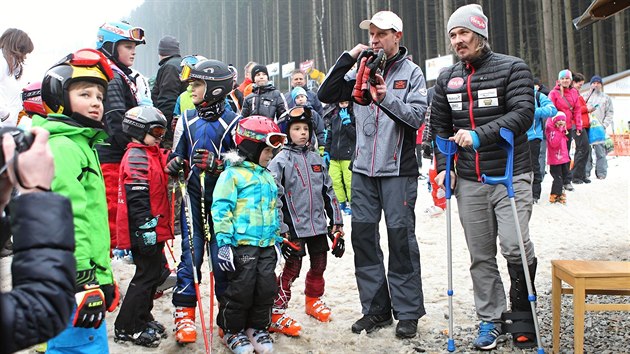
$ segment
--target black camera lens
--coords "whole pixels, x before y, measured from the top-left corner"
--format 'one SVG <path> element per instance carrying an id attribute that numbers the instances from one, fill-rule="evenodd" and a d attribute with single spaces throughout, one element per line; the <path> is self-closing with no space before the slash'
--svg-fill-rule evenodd
<path id="1" fill-rule="evenodd" d="M 3 138 L 4 134 L 9 133 L 13 138 L 15 142 L 17 152 L 20 153 L 29 149 L 32 144 L 34 140 L 33 136 L 30 132 L 26 132 L 18 128 L 10 127 L 0 128 L 0 167 L 4 166 L 6 162 L 3 149 L 2 148 Z"/>

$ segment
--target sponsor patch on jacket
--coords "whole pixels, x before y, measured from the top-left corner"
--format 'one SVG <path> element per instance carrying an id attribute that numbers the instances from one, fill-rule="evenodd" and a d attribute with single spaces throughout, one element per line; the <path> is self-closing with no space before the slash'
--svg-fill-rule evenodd
<path id="1" fill-rule="evenodd" d="M 407 80 L 396 80 L 395 79 L 393 88 L 396 89 L 405 89 L 407 86 Z"/>
<path id="2" fill-rule="evenodd" d="M 464 82 L 464 79 L 460 77 L 456 77 L 449 80 L 449 81 L 447 85 L 449 89 L 457 89 L 463 86 Z"/>
<path id="3" fill-rule="evenodd" d="M 312 169 L 313 172 L 317 173 L 321 173 L 323 170 L 322 165 L 311 165 Z"/>
<path id="4" fill-rule="evenodd" d="M 462 100 L 462 94 L 460 93 L 456 93 L 458 94 L 447 94 L 447 98 L 448 102 L 461 102 Z"/>
<path id="5" fill-rule="evenodd" d="M 450 103 L 449 103 L 452 110 L 462 110 L 462 102 L 452 102 Z"/>
<path id="6" fill-rule="evenodd" d="M 495 98 L 482 98 L 478 100 L 478 106 L 481 107 L 494 107 L 498 106 L 498 98 L 494 97 Z"/>
<path id="7" fill-rule="evenodd" d="M 478 99 L 487 98 L 497 97 L 497 89 L 495 88 L 491 89 L 479 90 L 478 93 Z"/>

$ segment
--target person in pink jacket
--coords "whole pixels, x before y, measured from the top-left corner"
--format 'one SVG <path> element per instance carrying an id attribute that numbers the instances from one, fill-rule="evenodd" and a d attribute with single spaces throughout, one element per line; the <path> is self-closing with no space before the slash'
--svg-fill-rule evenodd
<path id="1" fill-rule="evenodd" d="M 550 167 L 550 172 L 553 178 L 550 197 L 549 199 L 550 203 L 557 203 L 566 204 L 566 196 L 563 190 L 563 182 L 568 172 L 570 158 L 567 143 L 569 139 L 567 135 L 567 118 L 563 112 L 559 111 L 557 115 L 547 120 L 545 133 L 547 141 L 547 162 Z"/>
<path id="2" fill-rule="evenodd" d="M 568 132 L 567 149 L 570 153 L 570 147 L 573 139 L 579 139 L 582 133 L 581 106 L 581 102 L 579 99 L 579 93 L 577 89 L 573 87 L 572 83 L 573 75 L 567 68 L 559 72 L 557 84 L 549 94 L 549 98 L 558 110 L 563 112 L 566 117 L 566 128 Z M 563 185 L 565 190 L 572 191 L 575 190 L 571 183 L 573 177 L 571 171 L 567 165 L 568 172 L 564 178 Z"/>

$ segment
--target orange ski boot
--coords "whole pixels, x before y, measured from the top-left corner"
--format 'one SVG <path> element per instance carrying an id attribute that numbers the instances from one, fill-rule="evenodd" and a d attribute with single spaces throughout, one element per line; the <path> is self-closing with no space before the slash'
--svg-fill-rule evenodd
<path id="1" fill-rule="evenodd" d="M 174 314 L 176 329 L 175 339 L 180 344 L 194 343 L 197 337 L 195 321 L 195 307 L 177 307 Z"/>
<path id="2" fill-rule="evenodd" d="M 271 332 L 280 333 L 289 336 L 295 337 L 299 336 L 301 331 L 302 327 L 299 322 L 296 321 L 286 314 L 284 309 L 272 309 L 271 326 L 270 324 L 269 331 Z"/>
<path id="3" fill-rule="evenodd" d="M 330 320 L 331 310 L 320 298 L 316 297 L 311 297 L 305 296 L 305 312 L 316 319 L 321 322 L 327 322 Z"/>

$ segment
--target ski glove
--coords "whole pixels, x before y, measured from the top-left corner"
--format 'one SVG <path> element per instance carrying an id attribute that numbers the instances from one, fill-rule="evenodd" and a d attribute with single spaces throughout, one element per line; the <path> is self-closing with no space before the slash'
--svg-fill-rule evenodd
<path id="1" fill-rule="evenodd" d="M 158 215 L 157 217 L 149 218 L 146 219 L 144 224 L 140 226 L 136 232 L 135 231 L 136 244 L 141 254 L 149 256 L 155 254 L 157 250 L 156 244 L 157 242 L 157 235 L 155 230 L 157 226 L 159 217 Z"/>
<path id="2" fill-rule="evenodd" d="M 80 291 L 75 294 L 75 298 L 77 306 L 73 322 L 73 327 L 88 328 L 99 328 L 105 316 L 106 308 L 106 304 L 104 294 L 97 283 L 84 284 Z"/>
<path id="3" fill-rule="evenodd" d="M 194 153 L 192 158 L 192 162 L 195 166 L 201 170 L 208 172 L 213 172 L 216 166 L 215 163 L 215 157 L 213 153 L 205 149 L 196 149 Z"/>
<path id="4" fill-rule="evenodd" d="M 325 151 L 322 156 L 323 161 L 326 165 L 328 168 L 330 165 L 330 156 L 329 152 Z"/>
<path id="5" fill-rule="evenodd" d="M 101 286 L 104 295 L 106 306 L 108 312 L 113 312 L 118 306 L 120 302 L 120 294 L 118 285 L 116 281 L 113 282 L 115 283 Z"/>
<path id="6" fill-rule="evenodd" d="M 343 125 L 347 125 L 351 123 L 350 115 L 349 114 L 347 110 L 347 108 L 342 108 L 339 113 L 339 116 Z"/>
<path id="7" fill-rule="evenodd" d="M 179 172 L 183 170 L 186 164 L 186 162 L 182 157 L 178 156 L 176 156 L 167 163 L 165 170 L 165 172 L 172 176 L 178 176 Z"/>
<path id="8" fill-rule="evenodd" d="M 292 242 L 287 238 L 283 238 L 283 240 L 281 248 L 282 256 L 287 260 L 290 256 L 299 257 L 299 252 L 302 250 L 301 245 L 299 242 Z"/>
<path id="9" fill-rule="evenodd" d="M 227 272 L 231 272 L 235 271 L 233 248 L 229 245 L 224 245 L 219 248 L 217 257 L 218 261 L 218 265 L 221 270 Z"/>
<path id="10" fill-rule="evenodd" d="M 340 258 L 342 257 L 345 251 L 345 241 L 343 237 L 344 235 L 343 231 L 337 231 L 333 232 L 328 235 L 332 242 L 332 247 L 331 245 L 332 253 L 335 257 Z"/>

